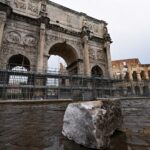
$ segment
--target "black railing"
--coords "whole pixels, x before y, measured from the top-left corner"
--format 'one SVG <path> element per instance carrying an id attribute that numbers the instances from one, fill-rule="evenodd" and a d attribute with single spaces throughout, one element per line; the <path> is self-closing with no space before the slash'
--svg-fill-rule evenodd
<path id="1" fill-rule="evenodd" d="M 22 70 L 0 70 L 0 99 L 54 99 L 67 99 L 86 100 L 90 100 L 101 97 L 108 97 L 113 96 L 114 89 L 112 85 L 112 80 L 108 79 L 109 78 L 92 77 L 88 77 L 81 75 L 71 75 L 65 74 L 62 72 L 47 71 L 39 72 L 28 71 Z"/>

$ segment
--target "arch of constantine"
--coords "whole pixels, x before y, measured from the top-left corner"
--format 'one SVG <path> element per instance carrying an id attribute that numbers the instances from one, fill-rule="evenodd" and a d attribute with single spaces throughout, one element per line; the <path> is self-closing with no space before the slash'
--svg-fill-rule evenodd
<path id="1" fill-rule="evenodd" d="M 104 77 L 112 78 L 111 69 L 111 64 L 110 47 L 111 39 L 108 33 L 107 28 L 107 23 L 102 20 L 98 20 L 87 15 L 83 13 L 80 13 L 65 7 L 57 4 L 50 1 L 44 0 L 1 0 L 0 3 L 0 66 L 1 69 L 11 69 L 16 66 L 23 66 L 31 71 L 35 71 L 39 72 L 47 69 L 48 59 L 51 55 L 57 55 L 61 57 L 66 61 L 67 65 L 67 69 L 70 74 L 80 74 L 88 76 L 92 76 L 92 70 L 96 65 L 101 70 Z"/>
<path id="2" fill-rule="evenodd" d="M 68 92 L 72 95 L 82 95 L 82 97 L 86 97 L 91 91 L 91 95 L 102 95 L 101 89 L 95 89 L 95 84 L 99 88 L 105 85 L 104 81 L 108 87 L 104 93 L 109 93 L 110 91 L 108 84 L 111 85 L 112 71 L 110 49 L 111 39 L 107 29 L 107 22 L 93 18 L 83 13 L 78 12 L 47 0 L 0 0 L 0 97 L 3 98 L 16 98 L 16 96 L 26 98 L 41 97 L 43 98 L 56 95 L 58 97 L 64 95 Z M 53 55 L 61 56 L 65 61 L 67 65 L 66 69 L 67 71 L 67 76 L 59 75 L 55 75 L 48 72 L 48 59 Z M 93 80 L 92 77 L 101 77 L 101 81 L 97 79 Z M 71 76 L 78 75 L 78 78 L 76 78 Z M 53 69 L 53 66 L 49 67 Z"/>

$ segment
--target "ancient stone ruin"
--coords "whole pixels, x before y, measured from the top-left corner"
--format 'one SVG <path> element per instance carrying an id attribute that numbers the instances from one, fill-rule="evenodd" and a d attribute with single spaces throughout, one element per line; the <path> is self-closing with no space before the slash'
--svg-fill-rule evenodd
<path id="1" fill-rule="evenodd" d="M 111 61 L 110 46 L 112 42 L 107 28 L 107 24 L 105 21 L 96 19 L 84 13 L 78 12 L 55 3 L 48 0 L 4 0 L 0 0 L 0 75 L 0 99 L 47 99 L 51 98 L 60 99 L 66 98 L 77 99 L 89 99 L 106 95 L 110 95 L 112 86 L 111 87 L 112 72 Z M 66 69 L 67 71 L 67 75 L 55 73 L 52 74 L 48 68 L 48 60 L 53 55 L 57 55 L 64 59 L 67 65 Z M 50 81 L 55 81 L 56 78 L 58 84 L 53 83 L 49 85 L 47 83 Z M 99 88 L 101 85 L 105 85 L 105 89 Z M 49 68 L 53 68 L 52 64 Z M 92 77 L 96 77 L 95 81 Z M 98 82 L 98 86 L 94 84 Z M 18 71 L 18 68 L 23 69 Z M 12 79 L 17 78 L 17 81 Z"/>
<path id="2" fill-rule="evenodd" d="M 120 102 L 117 100 L 98 100 L 100 101 L 82 102 L 81 102 L 69 104 L 66 110 L 64 117 L 63 132 L 62 130 L 63 135 L 67 137 L 68 139 L 72 140 L 77 143 L 89 148 L 99 149 L 102 148 L 107 148 L 109 145 L 110 140 L 110 136 L 113 134 L 116 129 L 120 128 L 120 127 L 122 123 L 122 117 L 121 113 Z"/>

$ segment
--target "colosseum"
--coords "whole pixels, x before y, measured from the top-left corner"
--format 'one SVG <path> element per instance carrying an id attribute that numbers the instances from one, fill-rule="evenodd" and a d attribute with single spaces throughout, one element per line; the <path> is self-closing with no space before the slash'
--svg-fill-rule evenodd
<path id="1" fill-rule="evenodd" d="M 128 59 L 116 60 L 112 61 L 112 63 L 113 77 L 116 79 L 121 79 L 121 82 L 118 83 L 114 86 L 119 89 L 119 93 L 123 96 L 149 96 L 150 94 L 150 64 L 141 64 L 140 60 L 137 58 L 131 58 L 133 59 Z"/>

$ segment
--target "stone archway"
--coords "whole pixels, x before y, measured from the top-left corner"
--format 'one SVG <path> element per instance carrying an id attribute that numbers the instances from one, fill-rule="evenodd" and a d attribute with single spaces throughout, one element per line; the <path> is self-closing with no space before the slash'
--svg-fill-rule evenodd
<path id="1" fill-rule="evenodd" d="M 67 65 L 66 70 L 67 70 L 69 74 L 78 74 L 79 72 L 78 64 L 79 60 L 78 54 L 77 53 L 75 49 L 70 45 L 65 42 L 61 43 L 57 43 L 52 46 L 49 51 L 49 56 L 54 55 L 60 56 L 60 57 L 64 59 Z"/>
<path id="2" fill-rule="evenodd" d="M 137 81 L 138 80 L 137 76 L 137 72 L 135 71 L 133 71 L 132 78 L 133 76 L 133 81 Z"/>
<path id="3" fill-rule="evenodd" d="M 14 99 L 17 98 L 29 99 L 33 94 L 33 90 L 26 85 L 33 85 L 33 79 L 29 72 L 30 72 L 30 63 L 29 59 L 25 56 L 20 54 L 17 54 L 12 56 L 8 59 L 7 65 L 7 69 L 11 70 L 10 71 L 9 74 L 5 75 L 7 76 L 7 84 L 9 84 L 11 85 L 11 89 L 9 86 L 6 90 L 7 96 L 8 98 L 12 98 L 13 97 Z M 18 87 L 15 87 L 16 86 Z"/>
<path id="4" fill-rule="evenodd" d="M 11 70 L 15 67 L 20 66 L 18 67 L 23 67 L 29 71 L 30 69 L 30 61 L 29 60 L 26 56 L 19 54 L 15 55 L 14 55 L 9 58 L 7 65 L 7 69 L 10 69 Z"/>
<path id="5" fill-rule="evenodd" d="M 104 77 L 103 76 L 103 70 L 97 65 L 93 67 L 91 71 L 92 76 Z"/>

